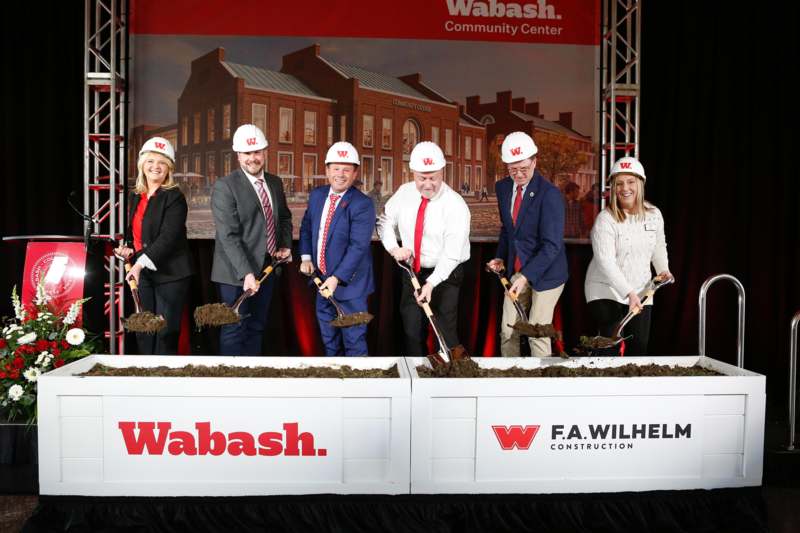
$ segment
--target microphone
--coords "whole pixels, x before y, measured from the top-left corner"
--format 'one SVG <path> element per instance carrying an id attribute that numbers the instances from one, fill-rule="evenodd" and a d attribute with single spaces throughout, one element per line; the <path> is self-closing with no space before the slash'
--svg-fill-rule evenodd
<path id="1" fill-rule="evenodd" d="M 90 224 L 85 224 L 84 237 L 85 251 L 89 254 L 89 246 L 92 230 L 91 224 L 96 223 L 97 220 L 89 216 L 77 209 L 77 207 L 73 204 L 71 199 L 77 194 L 74 190 L 70 192 L 67 198 L 67 203 L 75 213 L 85 221 L 90 222 Z"/>

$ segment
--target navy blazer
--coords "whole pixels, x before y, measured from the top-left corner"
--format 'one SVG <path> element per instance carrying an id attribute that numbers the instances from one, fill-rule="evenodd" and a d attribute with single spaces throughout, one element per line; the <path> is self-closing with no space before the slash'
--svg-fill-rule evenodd
<path id="1" fill-rule="evenodd" d="M 535 291 L 542 291 L 552 289 L 566 282 L 568 278 L 568 271 L 564 241 L 565 210 L 563 197 L 560 190 L 536 172 L 525 190 L 516 225 L 512 222 L 511 209 L 511 200 L 515 182 L 508 176 L 497 182 L 495 188 L 502 225 L 495 257 L 503 259 L 508 270 L 513 269 L 514 261 L 518 254 L 522 265 L 521 271 Z"/>
<path id="2" fill-rule="evenodd" d="M 142 253 L 146 254 L 156 267 L 156 271 L 148 271 L 149 278 L 155 283 L 164 283 L 174 281 L 192 275 L 194 271 L 188 245 L 186 223 L 188 209 L 185 197 L 178 187 L 168 189 L 160 189 L 149 199 L 142 221 L 142 250 L 137 250 L 132 262 Z M 141 194 L 131 192 L 129 199 L 128 224 L 126 230 L 126 240 L 133 247 L 132 221 L 141 199 Z"/>
<path id="3" fill-rule="evenodd" d="M 366 296 L 374 292 L 374 283 L 371 250 L 371 242 L 376 220 L 374 204 L 370 198 L 356 188 L 350 187 L 339 200 L 328 231 L 325 255 L 328 276 L 335 275 L 340 282 L 334 295 L 336 299 L 344 301 Z M 322 186 L 314 189 L 310 194 L 308 205 L 301 223 L 299 241 L 299 250 L 301 255 L 310 255 L 315 268 L 318 268 L 317 261 L 320 224 L 325 202 L 329 194 L 330 186 Z"/>

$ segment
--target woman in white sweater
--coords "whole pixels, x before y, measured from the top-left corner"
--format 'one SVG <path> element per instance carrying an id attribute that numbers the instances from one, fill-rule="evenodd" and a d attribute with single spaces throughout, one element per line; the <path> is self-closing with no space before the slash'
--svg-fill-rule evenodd
<path id="1" fill-rule="evenodd" d="M 616 325 L 629 311 L 638 308 L 641 312 L 626 326 L 624 334 L 634 336 L 626 342 L 626 355 L 646 355 L 649 337 L 652 297 L 642 304 L 639 294 L 651 277 L 651 263 L 661 279 L 673 277 L 669 271 L 663 220 L 661 213 L 657 208 L 644 200 L 645 172 L 640 162 L 633 157 L 624 157 L 617 161 L 612 168 L 609 178 L 610 197 L 608 205 L 596 218 L 591 233 L 591 239 L 594 256 L 589 265 L 585 282 L 585 294 L 590 312 L 598 327 L 600 336 L 611 336 Z"/>

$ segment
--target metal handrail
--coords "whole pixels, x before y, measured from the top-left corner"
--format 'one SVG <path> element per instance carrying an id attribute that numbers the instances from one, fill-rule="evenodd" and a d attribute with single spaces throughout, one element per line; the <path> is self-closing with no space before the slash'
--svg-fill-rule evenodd
<path id="1" fill-rule="evenodd" d="M 740 369 L 744 367 L 744 347 L 745 325 L 745 289 L 739 280 L 733 276 L 728 274 L 718 274 L 708 278 L 703 284 L 700 290 L 698 299 L 699 311 L 699 327 L 698 350 L 700 355 L 706 356 L 706 305 L 707 293 L 710 287 L 719 280 L 728 280 L 732 282 L 737 289 L 738 297 L 738 324 L 737 347 L 737 365 Z"/>
<path id="2" fill-rule="evenodd" d="M 790 348 L 789 371 L 789 441 L 788 450 L 794 450 L 796 409 L 796 383 L 797 361 L 798 337 L 798 331 L 800 328 L 800 310 L 792 318 L 790 329 Z"/>

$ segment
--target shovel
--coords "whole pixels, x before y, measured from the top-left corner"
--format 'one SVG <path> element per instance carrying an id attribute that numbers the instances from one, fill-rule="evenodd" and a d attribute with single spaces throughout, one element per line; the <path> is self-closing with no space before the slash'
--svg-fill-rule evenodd
<path id="1" fill-rule="evenodd" d="M 194 316 L 198 329 L 207 326 L 221 326 L 236 323 L 240 321 L 242 317 L 239 313 L 239 308 L 244 301 L 246 299 L 253 295 L 254 291 L 248 289 L 240 295 L 231 307 L 221 303 L 206 304 L 195 309 Z M 283 258 L 273 258 L 272 262 L 264 269 L 262 275 L 257 281 L 259 285 L 264 282 L 273 271 L 280 265 L 290 261 L 290 256 Z"/>
<path id="2" fill-rule="evenodd" d="M 612 337 L 595 336 L 584 342 L 584 345 L 593 349 L 604 349 L 614 347 L 632 336 L 623 337 L 622 332 L 625 326 L 642 310 L 639 306 L 626 314 L 613 331 Z M 661 279 L 657 276 L 650 280 L 638 294 L 642 305 L 661 287 L 675 282 L 674 278 Z"/>
<path id="3" fill-rule="evenodd" d="M 529 323 L 526 315 L 517 297 L 510 292 L 511 285 L 508 279 L 503 275 L 502 270 L 496 272 L 488 267 L 485 270 L 496 273 L 504 289 L 506 296 L 511 300 L 518 315 L 518 320 L 512 325 L 507 325 L 522 335 L 530 337 L 544 337 L 557 338 L 558 335 L 552 325 L 534 325 Z"/>
<path id="4" fill-rule="evenodd" d="M 148 334 L 155 334 L 166 326 L 166 321 L 163 315 L 156 315 L 149 311 L 142 311 L 142 307 L 138 289 L 138 285 L 135 279 L 129 279 L 128 281 L 132 295 L 135 307 L 135 313 L 123 321 L 124 328 L 129 331 Z M 132 268 L 130 262 L 126 261 L 125 266 L 126 275 Z"/>
<path id="5" fill-rule="evenodd" d="M 437 353 L 428 355 L 429 360 L 433 366 L 442 366 L 456 360 L 464 359 L 469 357 L 462 345 L 458 345 L 452 348 L 448 347 L 440 330 L 437 326 L 436 320 L 428 301 L 423 301 L 422 307 L 438 341 L 439 349 Z M 407 272 L 410 278 L 415 294 L 419 294 L 421 290 L 421 286 L 417 277 L 411 265 L 412 257 L 404 262 L 395 259 L 396 263 Z"/>
<path id="6" fill-rule="evenodd" d="M 330 302 L 335 308 L 338 316 L 329 323 L 332 327 L 345 328 L 369 323 L 374 317 L 369 312 L 358 312 L 350 314 L 345 314 L 340 305 L 333 297 L 331 291 L 327 288 L 323 288 L 321 279 L 317 275 L 311 274 L 314 275 L 313 280 L 320 294 Z"/>

